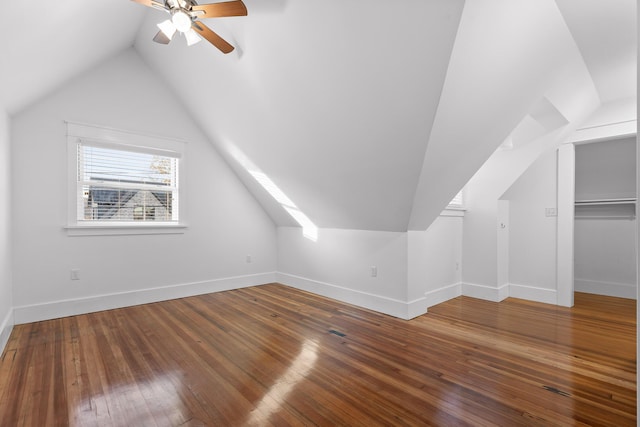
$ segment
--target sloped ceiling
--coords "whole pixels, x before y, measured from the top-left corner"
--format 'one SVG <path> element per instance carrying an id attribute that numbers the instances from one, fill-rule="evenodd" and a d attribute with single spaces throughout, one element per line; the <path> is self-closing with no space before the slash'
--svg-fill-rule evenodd
<path id="1" fill-rule="evenodd" d="M 571 117 L 570 107 L 578 91 L 580 102 L 591 108 L 594 97 L 596 105 L 598 97 L 578 48 L 554 1 L 534 1 L 506 2 L 499 0 L 468 1 L 463 14 L 436 117 L 429 141 L 414 202 L 409 228 L 416 230 L 426 229 L 439 214 L 454 194 L 464 186 L 527 115 L 538 115 L 542 100 L 550 96 L 556 108 Z"/>
<path id="2" fill-rule="evenodd" d="M 625 98 L 636 97 L 637 75 L 637 4 L 636 0 L 596 1 L 572 0 L 556 0 L 559 8 L 578 45 L 598 91 L 602 102 L 606 103 Z"/>
<path id="3" fill-rule="evenodd" d="M 547 87 L 565 68 L 555 35 L 569 29 L 604 103 L 635 94 L 636 13 L 634 0 L 584 3 L 578 0 L 473 0 L 404 0 L 395 3 L 362 0 L 336 1 L 245 0 L 250 16 L 205 20 L 211 27 L 237 48 L 231 55 L 223 55 L 205 41 L 189 48 L 178 37 L 168 46 L 152 43 L 156 23 L 167 18 L 163 13 L 126 0 L 71 0 L 56 2 L 37 0 L 26 7 L 18 2 L 3 4 L 3 16 L 12 16 L 0 28 L 0 106 L 13 114 L 57 87 L 132 44 L 151 69 L 176 93 L 186 109 L 278 225 L 296 225 L 285 209 L 254 177 L 264 176 L 319 227 L 401 231 L 425 228 L 454 194 L 546 94 Z"/>
<path id="4" fill-rule="evenodd" d="M 17 112 L 72 78 L 79 75 L 109 57 L 131 46 L 145 11 L 135 8 L 129 1 L 105 0 L 65 0 L 61 2 L 40 0 L 26 2 L 2 1 L 2 24 L 0 28 L 0 107 L 11 113 Z"/>
<path id="5" fill-rule="evenodd" d="M 196 120 L 251 188 L 258 192 L 248 172 L 259 169 L 319 227 L 383 230 L 406 230 L 415 189 L 463 6 L 461 0 L 403 1 L 402 7 L 390 7 L 388 2 L 360 0 L 347 2 L 332 0 L 278 3 L 270 10 L 263 0 L 246 0 L 249 17 L 207 20 L 208 24 L 238 47 L 239 53 L 223 56 L 205 42 L 189 48 L 179 39 L 167 47 L 148 42 L 157 31 L 155 25 L 164 13 L 152 11 L 139 34 L 136 47 L 153 68 L 163 75 L 182 98 Z M 280 224 L 288 222 L 277 211 L 283 209 L 263 197 L 262 201 Z"/>

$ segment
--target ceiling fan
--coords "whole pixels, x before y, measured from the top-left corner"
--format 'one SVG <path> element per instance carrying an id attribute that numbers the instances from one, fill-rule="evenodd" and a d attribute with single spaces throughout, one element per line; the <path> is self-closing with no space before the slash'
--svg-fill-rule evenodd
<path id="1" fill-rule="evenodd" d="M 166 0 L 162 2 L 154 0 L 131 0 L 143 5 L 169 13 L 171 18 L 158 24 L 160 30 L 153 39 L 156 43 L 169 44 L 176 32 L 183 33 L 189 46 L 201 41 L 200 35 L 207 40 L 225 54 L 234 50 L 233 46 L 197 19 L 202 18 L 230 17 L 235 16 L 247 16 L 247 10 L 242 0 L 237 0 L 208 4 L 198 5 L 195 0 Z"/>

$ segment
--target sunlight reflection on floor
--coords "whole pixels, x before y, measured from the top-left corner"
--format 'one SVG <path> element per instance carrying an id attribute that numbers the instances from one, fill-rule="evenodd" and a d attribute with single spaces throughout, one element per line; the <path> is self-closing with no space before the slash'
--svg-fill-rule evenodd
<path id="1" fill-rule="evenodd" d="M 114 423 L 122 422 L 129 426 L 141 426 L 146 425 L 153 420 L 164 420 L 168 419 L 175 423 L 185 423 L 184 416 L 189 415 L 183 412 L 183 405 L 175 383 L 180 384 L 180 380 L 176 381 L 173 377 L 177 373 L 166 373 L 146 382 L 139 381 L 128 384 L 122 384 L 111 388 L 99 394 L 93 395 L 83 400 L 81 404 L 76 406 L 74 417 L 75 425 L 100 425 L 101 420 L 110 425 Z M 121 408 L 117 413 L 110 413 L 109 408 Z M 119 419 L 113 416 L 122 417 Z"/>
<path id="2" fill-rule="evenodd" d="M 317 354 L 318 346 L 314 341 L 306 340 L 303 344 L 301 351 L 289 367 L 277 380 L 269 390 L 258 403 L 255 409 L 250 413 L 250 417 L 247 422 L 248 425 L 256 425 L 267 419 L 280 408 L 297 384 L 305 378 L 313 368 L 318 356 Z"/>

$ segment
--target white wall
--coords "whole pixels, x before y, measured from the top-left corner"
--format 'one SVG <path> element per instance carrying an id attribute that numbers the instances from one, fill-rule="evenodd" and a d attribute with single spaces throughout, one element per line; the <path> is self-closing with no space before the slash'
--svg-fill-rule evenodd
<path id="1" fill-rule="evenodd" d="M 463 282 L 467 287 L 488 292 L 496 299 L 508 296 L 498 287 L 497 252 L 498 200 L 529 167 L 541 155 L 552 150 L 565 141 L 600 105 L 598 94 L 579 50 L 561 15 L 555 13 L 549 15 L 554 21 L 541 20 L 542 25 L 531 21 L 531 34 L 537 34 L 541 28 L 550 23 L 553 27 L 553 32 L 546 34 L 552 39 L 543 47 L 548 50 L 542 56 L 550 55 L 548 69 L 550 80 L 538 88 L 539 97 L 528 101 L 529 111 L 520 111 L 520 123 L 515 127 L 507 141 L 522 134 L 518 131 L 532 129 L 532 119 L 536 121 L 541 129 L 524 133 L 529 136 L 526 141 L 513 144 L 513 149 L 497 150 L 480 168 L 466 185 L 467 212 L 465 218 L 463 248 Z M 494 135 L 496 147 L 505 141 L 504 136 Z M 545 8 L 557 9 L 555 3 L 545 3 Z M 539 56 L 533 56 L 536 62 Z"/>
<path id="2" fill-rule="evenodd" d="M 636 265 L 637 261 L 636 248 L 636 221 L 627 219 L 577 219 L 575 223 L 575 277 L 574 281 L 575 291 L 584 292 L 635 299 L 637 294 Z"/>
<path id="3" fill-rule="evenodd" d="M 182 106 L 131 48 L 73 81 L 17 116 L 12 121 L 12 181 L 14 308 L 17 323 L 194 294 L 269 282 L 275 280 L 276 258 L 276 230 L 274 224 L 223 161 L 185 112 Z M 185 160 L 188 228 L 184 234 L 132 236 L 68 236 L 63 228 L 66 222 L 67 192 L 66 136 L 64 120 L 97 125 L 179 139 L 187 141 Z M 80 269 L 80 281 L 70 281 L 71 268 Z M 246 263 L 246 255 L 251 255 L 252 263 Z"/>
<path id="4" fill-rule="evenodd" d="M 10 173 L 11 169 L 10 156 L 10 121 L 8 116 L 4 111 L 0 110 L 0 199 L 4 201 L 0 206 L 0 354 L 5 346 L 14 323 L 12 307 L 13 303 L 12 286 L 11 259 L 11 204 L 7 202 L 11 199 L 11 178 Z"/>
<path id="5" fill-rule="evenodd" d="M 552 303 L 556 303 L 556 266 L 557 220 L 556 214 L 547 214 L 546 209 L 557 209 L 557 158 L 556 151 L 552 150 L 538 159 L 514 184 L 501 198 L 509 201 L 509 215 L 508 230 L 509 264 L 508 279 L 510 296 Z"/>
<path id="6" fill-rule="evenodd" d="M 465 188 L 467 211 L 465 217 L 463 251 L 464 266 L 463 273 L 463 282 L 471 286 L 496 287 L 498 279 L 497 268 L 497 252 L 498 201 L 516 181 L 540 156 L 553 150 L 573 131 L 579 121 L 579 117 L 576 121 L 517 148 L 496 151 L 469 182 Z M 583 117 L 591 111 L 586 105 Z"/>
<path id="7" fill-rule="evenodd" d="M 390 232 L 320 228 L 316 242 L 303 237 L 301 229 L 296 227 L 278 227 L 278 282 L 402 318 L 407 319 L 426 313 L 428 307 L 461 295 L 460 278 L 462 267 L 462 226 L 463 216 L 440 216 L 426 231 Z M 376 268 L 376 277 L 372 277 L 372 267 Z"/>
<path id="8" fill-rule="evenodd" d="M 470 286 L 489 287 L 497 287 L 498 278 L 497 265 L 497 252 L 498 201 L 511 186 L 529 167 L 543 153 L 552 149 L 562 137 L 563 133 L 553 132 L 545 136 L 522 146 L 512 149 L 496 151 L 468 183 L 465 188 L 467 212 L 465 216 L 464 230 L 463 257 L 465 261 L 463 272 L 463 282 Z"/>
<path id="9" fill-rule="evenodd" d="M 587 200 L 607 198 L 635 198 L 636 188 L 635 182 L 636 172 L 636 137 L 630 137 L 576 145 L 575 151 L 576 173 L 575 192 L 577 200 Z"/>
<path id="10" fill-rule="evenodd" d="M 426 231 L 408 231 L 408 299 L 415 307 L 413 314 L 422 314 L 427 308 L 455 297 L 461 295 L 462 245 L 463 216 L 444 216 L 440 215 Z"/>
<path id="11" fill-rule="evenodd" d="M 407 283 L 407 233 L 358 230 L 331 229 L 321 228 L 318 232 L 318 238 L 315 242 L 303 237 L 301 228 L 293 227 L 278 227 L 278 281 L 288 285 L 406 319 Z M 377 276 L 372 278 L 371 269 L 374 265 L 377 269 Z"/>
<path id="12" fill-rule="evenodd" d="M 498 149 L 477 172 L 465 186 L 467 211 L 465 217 L 463 251 L 465 263 L 463 271 L 463 281 L 466 285 L 474 287 L 496 288 L 498 284 L 497 252 L 498 201 L 503 195 L 530 166 L 542 155 L 555 149 L 574 132 L 577 126 L 591 114 L 597 105 L 593 93 L 593 86 L 591 82 L 580 82 L 573 92 L 567 93 L 560 83 L 566 83 L 563 79 L 559 79 L 558 84 L 550 94 L 542 100 L 541 104 L 547 104 L 557 118 L 551 122 L 553 127 L 544 129 L 545 134 L 511 149 Z M 552 129 L 564 121 L 568 124 Z M 588 99 L 578 102 L 584 95 Z"/>

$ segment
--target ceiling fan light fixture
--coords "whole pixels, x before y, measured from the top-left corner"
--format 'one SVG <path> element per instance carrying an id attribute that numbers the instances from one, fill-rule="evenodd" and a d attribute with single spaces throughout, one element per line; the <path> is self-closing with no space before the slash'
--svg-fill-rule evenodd
<path id="1" fill-rule="evenodd" d="M 157 24 L 157 26 L 168 39 L 171 40 L 177 30 L 175 26 L 171 20 L 166 20 L 162 22 Z"/>
<path id="2" fill-rule="evenodd" d="M 171 20 L 176 29 L 182 33 L 187 33 L 191 29 L 192 21 L 191 17 L 183 11 L 179 10 L 172 15 Z"/>
<path id="3" fill-rule="evenodd" d="M 170 42 L 177 32 L 184 34 L 188 45 L 193 45 L 203 39 L 209 42 L 224 54 L 228 54 L 234 50 L 233 46 L 206 25 L 199 20 L 199 18 L 213 18 L 247 16 L 248 12 L 243 0 L 219 0 L 213 3 L 199 5 L 196 0 L 131 0 L 137 3 L 153 8 L 158 9 L 170 14 L 171 18 L 157 25 L 160 29 L 153 38 L 154 42 L 166 45 Z"/>
<path id="4" fill-rule="evenodd" d="M 202 39 L 192 27 L 190 30 L 184 33 L 186 40 L 188 46 L 191 46 L 201 41 Z"/>

